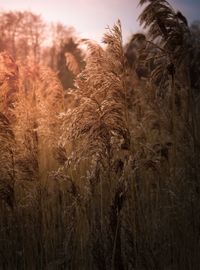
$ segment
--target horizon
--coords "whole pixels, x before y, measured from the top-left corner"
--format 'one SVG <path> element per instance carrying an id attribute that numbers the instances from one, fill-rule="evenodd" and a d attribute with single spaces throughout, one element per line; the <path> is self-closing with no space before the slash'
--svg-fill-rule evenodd
<path id="1" fill-rule="evenodd" d="M 33 2 L 30 0 L 3 0 L 0 6 L 0 12 L 13 11 L 29 11 L 42 16 L 45 22 L 54 23 L 58 22 L 69 27 L 73 26 L 78 36 L 82 38 L 89 38 L 100 42 L 107 26 L 112 27 L 115 22 L 120 19 L 122 26 L 123 42 L 127 42 L 133 33 L 144 30 L 140 27 L 137 19 L 142 9 L 138 5 L 138 1 L 124 0 L 125 1 L 117 0 L 104 0 L 100 1 L 96 0 L 78 0 L 68 3 L 64 0 L 44 0 L 43 2 L 36 0 Z M 190 0 L 170 0 L 169 2 L 176 10 L 180 10 L 190 23 L 193 21 L 200 19 L 198 12 L 200 8 L 200 3 L 196 0 L 188 1 Z"/>

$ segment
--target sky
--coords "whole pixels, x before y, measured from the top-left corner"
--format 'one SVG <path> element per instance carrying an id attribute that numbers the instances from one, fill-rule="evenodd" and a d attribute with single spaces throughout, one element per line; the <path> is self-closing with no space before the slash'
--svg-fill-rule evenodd
<path id="1" fill-rule="evenodd" d="M 0 5 L 0 11 L 17 10 L 21 11 L 26 10 L 42 15 L 43 19 L 50 22 L 60 22 L 68 26 L 73 26 L 81 37 L 93 39 L 100 42 L 107 26 L 111 27 L 119 18 L 122 24 L 123 40 L 126 41 L 130 38 L 132 33 L 141 30 L 137 21 L 138 16 L 142 10 L 138 6 L 138 0 L 1 0 Z M 191 22 L 194 20 L 200 20 L 200 0 L 169 0 L 170 4 L 176 9 L 180 10 L 187 18 Z"/>

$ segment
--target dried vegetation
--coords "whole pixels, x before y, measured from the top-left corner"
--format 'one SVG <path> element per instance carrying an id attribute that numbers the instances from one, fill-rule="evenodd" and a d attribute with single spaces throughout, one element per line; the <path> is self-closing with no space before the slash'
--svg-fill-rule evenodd
<path id="1" fill-rule="evenodd" d="M 191 42 L 191 34 L 185 18 L 182 14 L 176 13 L 165 0 L 151 1 L 141 1 L 140 5 L 146 4 L 140 18 L 141 23 L 148 28 L 148 35 L 135 34 L 128 45 L 123 48 L 122 41 L 121 25 L 119 21 L 103 36 L 104 47 L 90 40 L 81 40 L 87 48 L 85 55 L 85 67 L 81 70 L 73 54 L 65 53 L 66 65 L 76 76 L 74 89 L 64 90 L 55 73 L 48 68 L 31 62 L 27 67 L 22 63 L 17 63 L 5 52 L 0 53 L 0 207 L 1 211 L 0 234 L 0 270 L 17 269 L 77 269 L 120 270 L 131 269 L 142 270 L 174 269 L 188 270 L 199 269 L 200 233 L 200 217 L 199 138 L 198 93 L 193 91 L 189 63 L 192 51 L 197 50 Z"/>

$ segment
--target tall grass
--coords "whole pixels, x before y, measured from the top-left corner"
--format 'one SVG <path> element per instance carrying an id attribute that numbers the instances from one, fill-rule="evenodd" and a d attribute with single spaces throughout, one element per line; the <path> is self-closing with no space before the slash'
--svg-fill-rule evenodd
<path id="1" fill-rule="evenodd" d="M 188 60 L 191 48 L 189 40 L 190 33 L 186 23 L 180 15 L 175 12 L 167 1 L 139 1 L 146 6 L 139 19 L 149 27 L 149 35 L 135 34 L 124 50 L 122 43 L 121 25 L 119 21 L 103 36 L 104 47 L 90 40 L 81 40 L 87 48 L 85 56 L 86 67 L 81 71 L 72 54 L 66 54 L 67 66 L 77 75 L 74 89 L 64 91 L 55 73 L 48 68 L 33 64 L 25 67 L 22 63 L 17 65 L 7 53 L 0 53 L 0 210 L 0 269 L 49 269 L 97 269 L 101 270 L 112 269 L 120 270 L 127 269 L 148 270 L 169 269 L 199 269 L 199 228 L 200 224 L 199 175 L 199 160 L 198 117 L 194 108 L 195 102 L 190 81 Z M 144 77 L 138 72 L 145 68 Z"/>

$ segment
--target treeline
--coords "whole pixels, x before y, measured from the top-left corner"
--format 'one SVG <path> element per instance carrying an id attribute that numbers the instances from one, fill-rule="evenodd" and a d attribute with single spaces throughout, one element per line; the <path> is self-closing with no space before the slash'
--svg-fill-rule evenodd
<path id="1" fill-rule="evenodd" d="M 78 38 L 74 28 L 72 27 L 68 27 L 60 23 L 48 24 L 40 16 L 27 11 L 21 12 L 20 11 L 0 12 L 0 31 L 1 35 L 0 40 L 0 51 L 7 51 L 14 59 L 24 63 L 31 63 L 49 66 L 51 68 L 58 73 L 58 75 L 65 89 L 73 86 L 74 75 L 68 71 L 66 67 L 65 53 L 68 52 L 72 54 L 76 57 L 76 61 L 82 66 L 82 58 L 80 49 L 78 49 Z"/>

